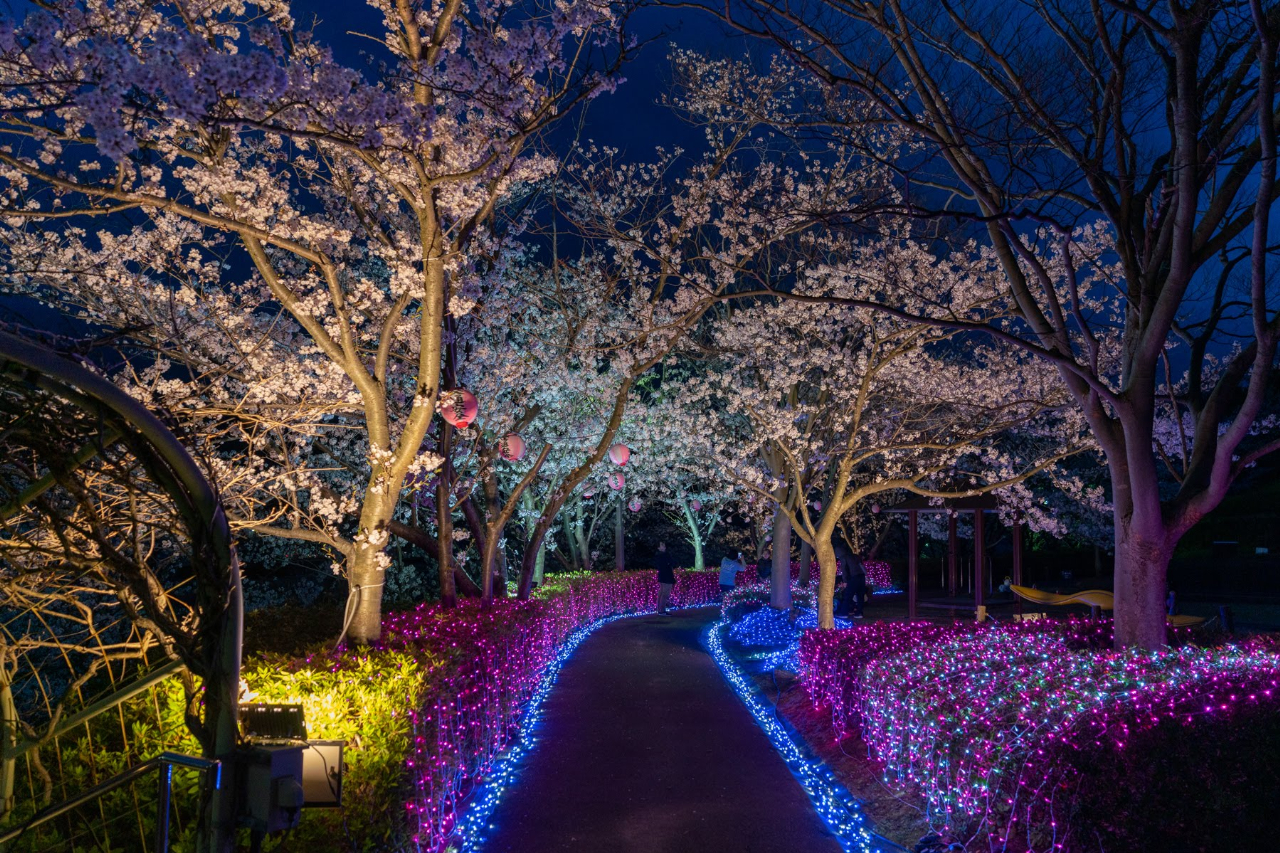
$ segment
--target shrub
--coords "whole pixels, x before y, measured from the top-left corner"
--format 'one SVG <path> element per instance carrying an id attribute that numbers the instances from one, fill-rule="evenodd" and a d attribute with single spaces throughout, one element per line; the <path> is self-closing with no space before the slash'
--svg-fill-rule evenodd
<path id="1" fill-rule="evenodd" d="M 1116 811 L 1125 805 L 1120 794 L 1152 780 L 1152 766 L 1187 751 L 1182 744 L 1229 722 L 1280 726 L 1280 656 L 1259 645 L 1204 647 L 1186 642 L 1185 632 L 1176 636 L 1182 646 L 1154 652 L 1110 651 L 1110 622 L 1044 620 L 1003 625 L 879 623 L 836 632 L 808 632 L 800 644 L 801 677 L 816 705 L 830 707 L 837 729 L 857 727 L 889 780 L 923 795 L 931 822 L 960 838 L 977 832 L 998 850 L 1094 849 L 1101 840 L 1118 837 Z M 1252 781 L 1224 800 L 1247 812 L 1241 800 L 1262 802 Z M 1179 813 L 1181 800 L 1163 802 L 1165 817 Z M 1181 778 L 1205 776 L 1183 761 Z M 1161 788 L 1173 797 L 1178 785 L 1172 782 Z"/>

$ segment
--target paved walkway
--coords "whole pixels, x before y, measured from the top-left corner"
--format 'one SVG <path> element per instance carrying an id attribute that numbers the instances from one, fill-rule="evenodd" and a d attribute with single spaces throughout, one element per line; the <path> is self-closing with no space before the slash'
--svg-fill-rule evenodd
<path id="1" fill-rule="evenodd" d="M 545 704 L 536 746 L 495 814 L 484 853 L 829 853 L 840 851 L 792 775 L 699 643 L 702 632 L 718 615 L 714 608 L 624 619 L 599 628 L 569 659 Z"/>

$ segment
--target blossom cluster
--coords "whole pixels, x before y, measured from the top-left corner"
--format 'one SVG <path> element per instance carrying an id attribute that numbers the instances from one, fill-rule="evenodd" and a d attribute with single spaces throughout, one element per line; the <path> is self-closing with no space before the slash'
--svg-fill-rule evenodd
<path id="1" fill-rule="evenodd" d="M 655 611 L 659 591 L 653 572 L 578 573 L 555 575 L 527 601 L 501 600 L 486 609 L 469 602 L 449 612 L 433 604 L 386 617 L 382 647 L 429 654 L 425 693 L 410 708 L 413 736 L 407 761 L 410 787 L 406 810 L 417 851 L 443 851 L 456 841 L 468 798 L 480 786 L 503 751 L 511 745 L 527 707 L 545 672 L 571 634 L 614 616 Z M 682 607 L 712 604 L 719 599 L 718 575 L 713 572 L 679 571 L 670 606 Z"/>
<path id="2" fill-rule="evenodd" d="M 1162 726 L 1194 726 L 1204 718 L 1225 717 L 1249 705 L 1280 713 L 1280 656 L 1258 644 L 1205 647 L 1189 644 L 1157 651 L 1111 651 L 1111 622 L 1038 620 L 1007 624 L 876 623 L 846 630 L 807 632 L 799 654 L 801 677 L 816 706 L 829 708 L 837 731 L 858 728 L 869 749 L 884 765 L 885 780 L 922 793 L 931 822 L 954 833 L 981 831 L 1010 849 L 1065 850 L 1073 799 L 1090 774 L 1106 772 L 1131 739 Z"/>

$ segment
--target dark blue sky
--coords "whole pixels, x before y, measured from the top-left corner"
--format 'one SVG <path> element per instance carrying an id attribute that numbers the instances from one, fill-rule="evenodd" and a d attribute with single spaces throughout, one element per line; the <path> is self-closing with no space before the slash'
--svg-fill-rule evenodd
<path id="1" fill-rule="evenodd" d="M 716 56 L 742 55 L 749 45 L 740 37 L 735 37 L 710 16 L 693 10 L 647 7 L 636 12 L 628 27 L 645 46 L 637 58 L 624 69 L 625 83 L 612 94 L 599 97 L 588 107 L 582 139 L 622 149 L 630 160 L 650 160 L 654 146 L 696 148 L 702 144 L 702 133 L 686 124 L 658 101 L 668 88 L 671 74 L 667 56 L 672 44 Z M 384 30 L 379 13 L 367 5 L 353 0 L 302 0 L 292 3 L 296 22 L 303 27 L 317 20 L 316 33 L 320 40 L 333 48 L 338 62 L 360 70 L 368 67 L 361 51 L 376 52 L 379 48 L 367 38 L 350 33 L 379 37 Z M 563 122 L 556 130 L 555 142 L 569 141 L 578 124 L 576 120 Z"/>

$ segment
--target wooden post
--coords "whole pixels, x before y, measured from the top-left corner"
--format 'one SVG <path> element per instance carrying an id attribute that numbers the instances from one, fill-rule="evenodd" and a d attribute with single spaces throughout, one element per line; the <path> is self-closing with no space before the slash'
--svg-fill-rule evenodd
<path id="1" fill-rule="evenodd" d="M 908 618 L 913 621 L 917 616 L 918 576 L 918 511 L 911 508 L 908 512 L 908 554 L 909 558 L 908 575 Z"/>
<path id="2" fill-rule="evenodd" d="M 958 593 L 958 569 L 957 564 L 958 556 L 957 515 L 952 511 L 948 511 L 948 595 L 954 598 Z"/>
<path id="3" fill-rule="evenodd" d="M 986 576 L 985 568 L 984 513 L 982 509 L 976 509 L 974 513 L 974 588 L 975 604 L 980 614 L 984 612 L 985 608 Z"/>
<path id="4" fill-rule="evenodd" d="M 1023 580 L 1023 523 L 1020 513 L 1015 519 L 1015 524 L 1012 532 L 1013 546 L 1013 554 L 1012 575 L 1013 583 L 1020 586 L 1024 585 Z"/>

